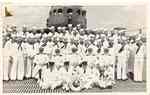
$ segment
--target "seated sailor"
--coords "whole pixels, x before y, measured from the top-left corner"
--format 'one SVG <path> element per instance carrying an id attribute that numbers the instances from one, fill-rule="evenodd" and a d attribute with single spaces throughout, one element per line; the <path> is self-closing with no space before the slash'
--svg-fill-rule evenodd
<path id="1" fill-rule="evenodd" d="M 44 89 L 51 88 L 52 90 L 56 88 L 56 87 L 61 85 L 62 84 L 62 80 L 60 78 L 60 74 L 59 76 L 58 70 L 57 70 L 54 62 L 49 62 L 46 69 L 43 70 L 42 77 L 41 81 L 39 83 L 40 87 L 42 87 Z"/>
<path id="2" fill-rule="evenodd" d="M 33 72 L 33 77 L 39 79 L 41 75 L 39 77 L 39 71 L 44 70 L 46 67 L 46 65 L 49 61 L 49 57 L 45 54 L 43 53 L 44 49 L 42 47 L 39 49 L 39 53 L 36 55 L 35 56 L 33 62 L 35 66 L 34 65 Z"/>
<path id="3" fill-rule="evenodd" d="M 63 82 L 63 89 L 68 90 L 69 90 L 69 83 L 71 80 L 72 72 L 73 68 L 71 67 L 69 62 L 67 60 L 65 63 L 64 61 L 64 66 L 63 66 L 59 69 L 59 73 Z"/>

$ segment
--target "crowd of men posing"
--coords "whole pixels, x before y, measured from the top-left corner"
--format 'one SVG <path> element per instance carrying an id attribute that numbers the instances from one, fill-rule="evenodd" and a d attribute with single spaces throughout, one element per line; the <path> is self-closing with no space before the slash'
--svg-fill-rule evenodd
<path id="1" fill-rule="evenodd" d="M 145 62 L 144 62 L 146 42 L 143 38 L 140 33 L 134 37 L 126 36 L 126 30 L 114 30 L 108 31 L 104 30 L 98 31 L 89 31 L 80 27 L 80 25 L 73 27 L 70 23 L 67 27 L 57 27 L 57 28 L 53 26 L 45 29 L 38 30 L 34 28 L 31 31 L 27 30 L 27 27 L 23 27 L 23 30 L 19 31 L 16 30 L 16 27 L 8 27 L 4 29 L 3 38 L 3 80 L 21 80 L 31 78 L 36 78 L 39 85 L 44 89 L 50 88 L 54 89 L 59 86 L 66 90 L 73 89 L 71 90 L 87 89 L 91 88 L 95 86 L 102 88 L 110 87 L 114 85 L 116 80 L 127 80 L 128 78 L 127 73 L 131 52 L 134 59 L 132 64 L 133 64 L 134 69 L 133 73 L 134 81 L 143 81 L 143 70 Z"/>

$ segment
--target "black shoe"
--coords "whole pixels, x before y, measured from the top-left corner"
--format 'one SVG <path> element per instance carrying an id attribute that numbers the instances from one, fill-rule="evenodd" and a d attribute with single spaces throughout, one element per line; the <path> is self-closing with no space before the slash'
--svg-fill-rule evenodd
<path id="1" fill-rule="evenodd" d="M 112 89 L 112 86 L 109 86 L 106 88 L 111 89 Z"/>
<path id="2" fill-rule="evenodd" d="M 117 79 L 117 81 L 121 81 L 121 79 Z"/>

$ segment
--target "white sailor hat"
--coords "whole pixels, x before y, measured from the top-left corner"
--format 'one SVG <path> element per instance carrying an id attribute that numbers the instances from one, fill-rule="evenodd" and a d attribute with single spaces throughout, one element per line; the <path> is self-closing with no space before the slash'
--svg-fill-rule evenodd
<path id="1" fill-rule="evenodd" d="M 84 31 L 84 29 L 80 29 L 80 31 Z"/>
<path id="2" fill-rule="evenodd" d="M 75 28 L 74 26 L 73 30 L 77 30 L 76 26 Z"/>
<path id="3" fill-rule="evenodd" d="M 109 31 L 105 28 L 103 28 L 103 31 Z"/>
<path id="4" fill-rule="evenodd" d="M 77 24 L 77 26 L 81 26 L 81 24 Z"/>
<path id="5" fill-rule="evenodd" d="M 57 27 L 58 30 L 61 30 L 63 28 L 61 27 Z"/>
<path id="6" fill-rule="evenodd" d="M 87 30 L 89 30 L 89 28 L 84 29 Z"/>
<path id="7" fill-rule="evenodd" d="M 12 29 L 8 27 L 7 29 L 10 33 L 12 30 Z"/>
<path id="8" fill-rule="evenodd" d="M 91 38 L 95 37 L 94 34 L 90 34 L 90 38 Z"/>
<path id="9" fill-rule="evenodd" d="M 110 39 L 112 42 L 113 38 L 114 37 L 109 37 L 109 41 Z"/>
<path id="10" fill-rule="evenodd" d="M 101 34 L 101 37 L 105 37 L 105 34 Z"/>
<path id="11" fill-rule="evenodd" d="M 61 28 L 64 30 L 67 28 L 65 26 Z"/>
<path id="12" fill-rule="evenodd" d="M 51 25 L 50 29 L 54 29 L 56 27 L 52 26 Z"/>
<path id="13" fill-rule="evenodd" d="M 25 24 L 21 27 L 26 28 L 27 28 L 27 26 Z"/>
<path id="14" fill-rule="evenodd" d="M 120 30 L 119 33 L 121 33 L 125 32 L 125 30 Z"/>
<path id="15" fill-rule="evenodd" d="M 16 28 L 18 26 L 14 24 L 10 27 Z"/>
<path id="16" fill-rule="evenodd" d="M 72 27 L 72 24 L 68 24 L 68 27 Z"/>
<path id="17" fill-rule="evenodd" d="M 33 25 L 32 30 L 36 30 L 37 28 L 38 27 L 34 26 Z"/>
<path id="18" fill-rule="evenodd" d="M 132 43 L 135 41 L 132 39 L 129 41 Z"/>
<path id="19" fill-rule="evenodd" d="M 94 28 L 93 31 L 98 31 L 98 28 Z"/>

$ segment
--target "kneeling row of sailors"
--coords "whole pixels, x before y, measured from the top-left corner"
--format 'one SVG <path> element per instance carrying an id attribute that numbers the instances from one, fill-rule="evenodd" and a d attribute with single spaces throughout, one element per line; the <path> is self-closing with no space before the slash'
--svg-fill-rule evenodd
<path id="1" fill-rule="evenodd" d="M 85 59 L 73 58 L 76 56 L 71 56 L 70 60 L 64 58 L 64 60 L 61 60 L 61 62 L 58 61 L 60 57 L 59 57 L 54 60 L 53 59 L 49 60 L 49 57 L 45 54 L 43 52 L 43 48 L 40 48 L 40 53 L 34 57 L 33 64 L 34 62 L 35 66 L 33 70 L 33 77 L 39 80 L 38 81 L 38 82 L 41 87 L 46 89 L 49 88 L 54 89 L 58 86 L 62 85 L 63 87 L 63 89 L 68 90 L 70 89 L 69 86 L 73 80 L 73 79 L 78 78 L 80 79 L 82 83 L 80 84 L 82 88 L 87 88 L 85 89 L 92 88 L 94 84 L 100 87 L 105 88 L 114 84 L 115 84 L 114 71 L 114 64 L 112 58 L 109 54 L 107 49 L 104 50 L 104 55 L 99 60 L 89 59 Z M 60 52 L 59 49 L 56 49 L 56 56 L 60 56 Z M 78 49 L 74 48 L 72 50 L 75 55 Z M 89 54 L 90 54 L 92 50 L 90 49 L 88 49 Z M 98 62 L 95 62 L 96 61 Z"/>

